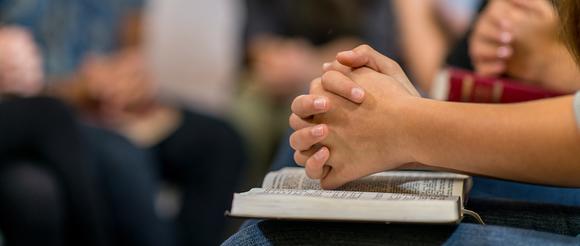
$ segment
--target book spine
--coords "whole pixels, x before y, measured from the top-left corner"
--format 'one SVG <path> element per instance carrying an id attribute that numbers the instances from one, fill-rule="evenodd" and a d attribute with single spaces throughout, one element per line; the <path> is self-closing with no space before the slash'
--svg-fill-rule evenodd
<path id="1" fill-rule="evenodd" d="M 527 101 L 564 95 L 561 93 L 555 92 L 543 89 L 535 86 L 527 85 L 517 81 L 501 78 L 485 77 L 477 75 L 469 71 L 453 68 L 448 68 L 440 73 L 434 82 L 431 97 L 435 99 L 459 102 L 490 103 L 511 103 Z"/>

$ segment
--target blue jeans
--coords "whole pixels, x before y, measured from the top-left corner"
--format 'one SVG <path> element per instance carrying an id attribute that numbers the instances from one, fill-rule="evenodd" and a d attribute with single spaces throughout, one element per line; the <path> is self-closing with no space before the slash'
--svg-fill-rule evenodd
<path id="1" fill-rule="evenodd" d="M 221 245 L 268 245 L 273 244 L 314 245 L 349 245 L 354 244 L 377 245 L 389 244 L 420 245 L 466 245 L 580 245 L 580 238 L 576 237 L 580 230 L 580 190 L 534 185 L 476 177 L 470 200 L 466 206 L 480 213 L 488 225 L 471 224 L 467 219 L 459 225 L 409 225 L 401 224 L 395 225 L 322 222 L 284 221 L 267 220 L 263 221 L 248 221 L 240 230 Z M 295 165 L 288 143 L 283 143 L 271 170 Z"/>

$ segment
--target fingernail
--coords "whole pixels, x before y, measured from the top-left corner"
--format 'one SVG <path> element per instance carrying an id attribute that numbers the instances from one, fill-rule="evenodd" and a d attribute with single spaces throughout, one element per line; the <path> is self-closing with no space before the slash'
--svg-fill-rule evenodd
<path id="1" fill-rule="evenodd" d="M 500 39 L 502 43 L 510 43 L 512 41 L 512 37 L 511 33 L 507 32 L 502 32 L 500 35 Z"/>
<path id="2" fill-rule="evenodd" d="M 323 160 L 325 157 L 325 152 L 324 148 L 322 148 L 316 152 L 314 156 L 315 159 L 319 161 Z"/>
<path id="3" fill-rule="evenodd" d="M 326 107 L 326 102 L 325 98 L 316 98 L 313 103 L 314 104 L 314 108 L 318 110 L 324 110 Z"/>
<path id="4" fill-rule="evenodd" d="M 351 90 L 351 95 L 354 100 L 361 101 L 364 96 L 364 90 L 360 88 L 356 87 Z"/>
<path id="5" fill-rule="evenodd" d="M 511 55 L 512 51 L 511 47 L 503 46 L 498 48 L 497 53 L 499 58 L 505 58 Z"/>
<path id="6" fill-rule="evenodd" d="M 323 70 L 326 70 L 330 69 L 331 65 L 332 67 L 332 63 L 328 62 L 326 64 L 325 62 L 322 66 Z"/>
<path id="7" fill-rule="evenodd" d="M 313 128 L 312 127 L 311 134 L 316 137 L 320 137 L 323 136 L 324 132 L 324 130 L 322 125 L 318 125 Z"/>
<path id="8" fill-rule="evenodd" d="M 351 50 L 347 51 L 343 51 L 338 53 L 339 56 L 352 56 L 356 54 Z"/>

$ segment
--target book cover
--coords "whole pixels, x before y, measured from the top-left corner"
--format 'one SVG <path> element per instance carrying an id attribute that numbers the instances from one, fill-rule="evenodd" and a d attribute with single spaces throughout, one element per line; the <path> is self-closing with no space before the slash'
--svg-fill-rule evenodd
<path id="1" fill-rule="evenodd" d="M 470 71 L 454 68 L 447 68 L 438 74 L 434 82 L 429 96 L 434 99 L 457 102 L 492 103 L 514 103 L 553 97 L 564 95 L 563 93 L 556 92 L 510 79 L 480 76 Z"/>

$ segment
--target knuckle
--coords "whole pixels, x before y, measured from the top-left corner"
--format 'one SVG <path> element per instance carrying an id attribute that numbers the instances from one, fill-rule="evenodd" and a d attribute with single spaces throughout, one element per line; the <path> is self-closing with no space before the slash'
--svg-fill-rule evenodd
<path id="1" fill-rule="evenodd" d="M 324 74 L 325 78 L 321 82 L 321 84 L 323 88 L 328 90 L 337 89 L 341 89 L 341 87 L 349 86 L 350 84 L 344 82 L 348 82 L 348 81 L 342 73 L 335 71 L 330 71 Z"/>
<path id="2" fill-rule="evenodd" d="M 294 114 L 291 114 L 288 119 L 289 126 L 293 129 L 296 130 L 297 128 L 297 122 L 296 117 L 298 117 Z"/>
<path id="3" fill-rule="evenodd" d="M 324 86 L 325 83 L 327 83 L 332 80 L 336 77 L 336 73 L 339 73 L 331 70 L 324 73 L 321 78 L 321 84 Z"/>
<path id="4" fill-rule="evenodd" d="M 305 170 L 308 177 L 312 179 L 317 179 L 321 178 L 317 175 L 316 176 L 317 171 L 310 159 L 306 161 L 305 168 L 306 166 Z"/>
<path id="5" fill-rule="evenodd" d="M 401 73 L 402 69 L 399 64 L 395 61 L 389 58 L 387 58 L 383 60 L 385 61 L 381 61 L 382 65 L 385 69 L 385 72 L 391 74 Z"/>
<path id="6" fill-rule="evenodd" d="M 355 48 L 356 51 L 359 52 L 364 53 L 368 53 L 374 51 L 372 47 L 367 44 L 362 44 Z"/>
<path id="7" fill-rule="evenodd" d="M 293 132 L 295 133 L 292 133 L 289 139 L 289 143 L 291 148 L 296 150 L 297 149 L 298 141 L 298 132 Z"/>
<path id="8" fill-rule="evenodd" d="M 304 165 L 303 161 L 299 152 L 297 150 L 296 152 L 295 150 L 294 155 L 293 157 L 295 162 L 300 165 Z"/>
<path id="9" fill-rule="evenodd" d="M 309 92 L 312 93 L 322 86 L 322 77 L 318 77 L 320 78 L 317 78 L 311 81 L 310 85 Z"/>
<path id="10" fill-rule="evenodd" d="M 306 95 L 301 95 L 297 97 L 296 97 L 293 102 L 291 106 L 291 111 L 294 113 L 299 115 L 304 114 L 307 108 L 306 107 L 308 103 L 307 102 L 308 96 Z"/>
<path id="11" fill-rule="evenodd" d="M 306 111 L 310 108 L 311 104 L 311 100 L 309 100 L 309 96 L 308 95 L 304 95 L 299 101 L 299 104 L 296 106 L 299 106 L 301 112 L 306 113 Z"/>
<path id="12" fill-rule="evenodd" d="M 304 95 L 300 95 L 296 97 L 293 100 L 291 106 L 293 112 L 295 107 Z"/>

